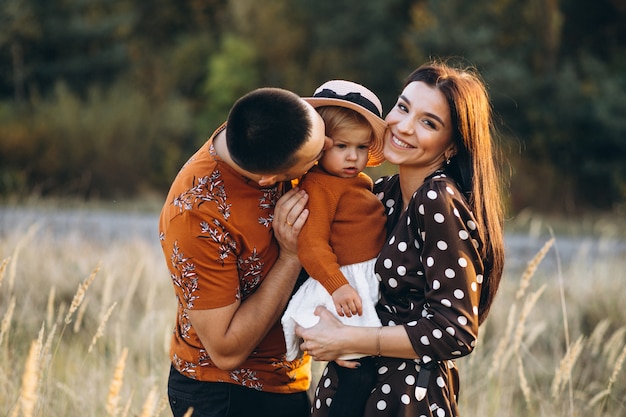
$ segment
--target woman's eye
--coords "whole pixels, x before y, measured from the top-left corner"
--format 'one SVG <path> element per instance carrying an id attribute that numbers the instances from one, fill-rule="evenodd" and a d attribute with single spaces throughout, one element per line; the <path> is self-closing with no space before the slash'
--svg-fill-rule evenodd
<path id="1" fill-rule="evenodd" d="M 408 111 L 407 107 L 403 104 L 402 103 L 398 103 L 397 107 L 402 111 L 406 112 L 407 111 Z"/>

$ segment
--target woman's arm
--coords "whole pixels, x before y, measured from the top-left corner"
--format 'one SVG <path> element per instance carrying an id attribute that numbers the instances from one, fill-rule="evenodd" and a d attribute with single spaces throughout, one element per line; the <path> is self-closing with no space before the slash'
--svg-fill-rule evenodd
<path id="1" fill-rule="evenodd" d="M 315 360 L 324 361 L 332 361 L 343 355 L 356 352 L 367 355 L 403 358 L 418 358 L 412 346 L 404 326 L 359 327 L 344 325 L 325 308 L 321 306 L 316 309 L 315 314 L 320 317 L 320 322 L 311 328 L 296 327 L 296 334 L 304 339 L 300 349 L 308 351 Z"/>

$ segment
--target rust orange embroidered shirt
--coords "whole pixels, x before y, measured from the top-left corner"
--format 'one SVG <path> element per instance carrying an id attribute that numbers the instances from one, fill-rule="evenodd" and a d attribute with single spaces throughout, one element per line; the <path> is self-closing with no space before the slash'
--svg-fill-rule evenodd
<path id="1" fill-rule="evenodd" d="M 263 391 L 282 393 L 305 391 L 310 385 L 310 356 L 289 362 L 285 360 L 285 343 L 280 321 L 276 323 L 240 368 L 232 371 L 221 370 L 213 364 L 189 320 L 187 310 L 216 308 L 229 305 L 240 299 L 244 302 L 263 280 L 277 259 L 279 247 L 273 236 L 272 223 L 274 207 L 280 195 L 278 186 L 264 188 L 244 177 L 218 158 L 213 147 L 213 138 L 224 129 L 223 125 L 185 164 L 173 182 L 160 216 L 160 239 L 178 303 L 176 324 L 171 343 L 170 357 L 175 368 L 184 375 L 199 380 L 232 383 Z"/>

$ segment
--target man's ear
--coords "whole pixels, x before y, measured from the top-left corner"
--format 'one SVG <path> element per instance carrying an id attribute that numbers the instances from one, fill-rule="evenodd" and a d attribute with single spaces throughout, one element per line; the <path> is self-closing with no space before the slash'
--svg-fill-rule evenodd
<path id="1" fill-rule="evenodd" d="M 258 184 L 263 187 L 273 186 L 278 180 L 276 175 L 262 175 L 260 179 L 258 180 Z"/>

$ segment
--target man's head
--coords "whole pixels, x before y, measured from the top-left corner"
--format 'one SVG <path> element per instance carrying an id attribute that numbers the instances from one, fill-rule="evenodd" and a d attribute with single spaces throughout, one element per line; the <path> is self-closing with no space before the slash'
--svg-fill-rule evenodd
<path id="1" fill-rule="evenodd" d="M 289 180 L 300 176 L 314 165 L 321 155 L 325 144 L 324 127 L 322 119 L 314 109 L 297 95 L 289 91 L 277 88 L 260 88 L 249 93 L 238 100 L 232 107 L 227 120 L 226 141 L 230 157 L 240 168 L 251 173 L 268 176 L 275 176 L 277 180 Z"/>

